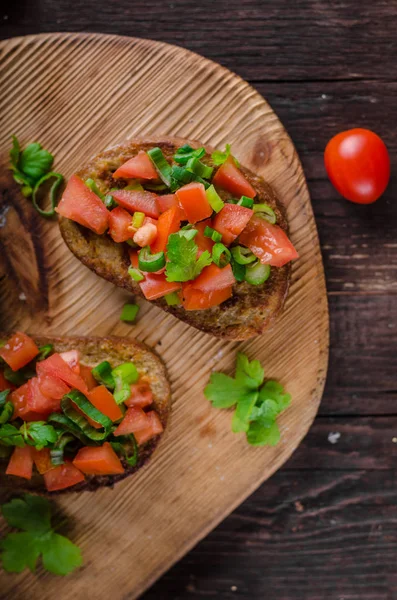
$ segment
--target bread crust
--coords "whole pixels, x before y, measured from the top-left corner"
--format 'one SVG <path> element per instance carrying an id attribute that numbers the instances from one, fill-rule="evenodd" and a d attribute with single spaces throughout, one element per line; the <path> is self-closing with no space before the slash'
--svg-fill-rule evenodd
<path id="1" fill-rule="evenodd" d="M 171 407 L 171 393 L 165 367 L 161 359 L 151 350 L 142 343 L 135 340 L 117 337 L 53 337 L 31 336 L 38 345 L 53 344 L 55 352 L 61 352 L 73 349 L 79 350 L 81 357 L 81 363 L 91 367 L 95 366 L 104 360 L 108 360 L 113 367 L 130 360 L 134 362 L 140 375 L 148 382 L 152 389 L 154 408 L 157 412 L 164 428 L 167 424 Z M 0 486 L 4 489 L 9 489 L 21 492 L 31 492 L 51 496 L 58 494 L 87 491 L 94 491 L 101 487 L 110 486 L 135 473 L 146 464 L 156 448 L 162 436 L 158 435 L 140 447 L 138 464 L 134 467 L 130 467 L 122 460 L 125 470 L 123 474 L 102 476 L 86 476 L 86 480 L 70 488 L 49 493 L 45 489 L 43 477 L 37 473 L 33 473 L 31 481 L 17 477 L 4 475 L 8 461 L 0 458 Z M 4 338 L 8 335 L 0 334 Z"/>
<path id="2" fill-rule="evenodd" d="M 269 279 L 262 286 L 252 286 L 245 282 L 237 283 L 233 286 L 233 296 L 219 306 L 201 311 L 186 311 L 183 307 L 168 306 L 164 298 L 153 301 L 155 305 L 175 316 L 179 319 L 200 330 L 217 337 L 232 340 L 242 340 L 250 338 L 263 332 L 280 312 L 288 292 L 291 268 L 289 263 L 281 268 L 272 267 Z M 143 296 L 138 283 L 134 282 L 128 274 L 129 261 L 127 244 L 115 244 L 108 235 L 100 236 L 68 219 L 60 217 L 59 221 L 61 233 L 68 247 L 80 261 L 98 275 L 138 296 Z M 88 178 L 94 179 L 101 191 L 106 192 L 117 184 L 112 178 L 112 172 L 123 163 L 141 150 L 145 151 L 155 146 L 160 147 L 166 158 L 170 161 L 177 148 L 188 142 L 194 148 L 203 146 L 199 142 L 180 138 L 171 137 L 133 139 L 123 144 L 109 148 L 91 159 L 77 174 L 84 180 Z M 282 229 L 289 232 L 284 208 L 277 198 L 272 187 L 261 178 L 242 165 L 241 170 L 256 191 L 259 201 L 270 205 L 276 213 L 277 223 Z M 216 168 L 211 159 L 212 147 L 206 146 L 206 156 L 201 159 L 205 164 Z M 220 191 L 223 199 L 227 199 L 228 193 Z"/>

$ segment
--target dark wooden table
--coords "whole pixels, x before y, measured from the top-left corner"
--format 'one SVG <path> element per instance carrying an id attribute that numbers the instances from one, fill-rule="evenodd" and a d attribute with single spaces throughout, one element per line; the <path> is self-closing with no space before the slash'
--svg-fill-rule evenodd
<path id="1" fill-rule="evenodd" d="M 83 0 L 77 3 L 66 0 L 18 0 L 1 9 L 1 38 L 50 31 L 96 31 L 151 38 L 185 46 L 230 68 L 246 79 L 267 98 L 287 128 L 301 156 L 309 184 L 324 256 L 331 318 L 331 350 L 327 385 L 318 416 L 309 434 L 287 464 L 143 596 L 145 600 L 177 599 L 312 600 L 395 600 L 397 596 L 397 208 L 397 183 L 394 177 L 383 199 L 369 207 L 356 206 L 341 199 L 328 182 L 323 165 L 323 150 L 328 139 L 338 131 L 355 126 L 369 127 L 379 133 L 389 147 L 394 174 L 397 167 L 397 39 L 396 32 L 397 2 L 392 0 L 121 0 Z"/>

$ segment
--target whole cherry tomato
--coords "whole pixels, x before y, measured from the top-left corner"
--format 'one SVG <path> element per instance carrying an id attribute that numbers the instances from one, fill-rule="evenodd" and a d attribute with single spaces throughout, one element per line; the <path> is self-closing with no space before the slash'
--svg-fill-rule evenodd
<path id="1" fill-rule="evenodd" d="M 387 148 L 379 136 L 370 130 L 356 128 L 339 133 L 327 143 L 324 156 L 325 165 L 329 179 L 340 194 L 352 202 L 363 204 L 369 204 L 375 202 L 384 192 L 388 184 L 390 176 L 390 160 Z"/>

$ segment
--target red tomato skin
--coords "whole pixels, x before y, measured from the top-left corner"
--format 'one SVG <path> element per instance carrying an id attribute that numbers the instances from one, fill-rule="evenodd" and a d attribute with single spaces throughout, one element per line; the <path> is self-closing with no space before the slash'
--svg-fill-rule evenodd
<path id="1" fill-rule="evenodd" d="M 49 448 L 44 448 L 40 450 L 36 450 L 35 448 L 32 448 L 32 455 L 35 466 L 39 473 L 43 475 L 46 472 L 55 467 L 54 466 L 51 461 L 50 450 Z"/>
<path id="2" fill-rule="evenodd" d="M 199 256 L 206 250 L 211 254 L 214 243 L 212 240 L 204 235 L 204 231 L 207 226 L 213 227 L 212 221 L 209 219 L 205 220 L 195 224 L 195 228 L 198 232 L 194 238 L 194 240 L 198 248 L 197 256 Z"/>
<path id="3" fill-rule="evenodd" d="M 166 249 L 169 235 L 178 231 L 180 227 L 180 212 L 178 206 L 174 206 L 160 215 L 158 220 L 156 237 L 154 241 L 151 245 L 151 252 L 155 253 L 167 250 Z"/>
<path id="4" fill-rule="evenodd" d="M 122 178 L 129 179 L 133 178 L 138 179 L 144 179 L 149 180 L 158 179 L 158 174 L 146 152 L 140 151 L 136 156 L 128 160 L 113 173 L 113 179 Z"/>
<path id="5" fill-rule="evenodd" d="M 232 296 L 233 292 L 232 286 L 210 292 L 204 292 L 193 288 L 190 283 L 183 286 L 183 307 L 187 310 L 205 310 L 212 307 L 220 305 Z"/>
<path id="6" fill-rule="evenodd" d="M 14 451 L 10 458 L 6 471 L 6 475 L 13 475 L 21 477 L 30 480 L 32 475 L 33 462 L 32 451 L 32 447 L 28 446 L 22 447 L 15 447 Z"/>
<path id="7" fill-rule="evenodd" d="M 99 197 L 87 187 L 83 181 L 75 174 L 70 179 L 65 189 L 57 208 L 55 209 L 57 213 L 64 217 L 72 220 L 91 230 L 100 235 L 104 233 L 108 227 L 108 222 L 109 212 Z"/>
<path id="8" fill-rule="evenodd" d="M 298 253 L 284 231 L 279 226 L 271 224 L 267 221 L 258 216 L 254 216 L 239 237 L 239 242 L 250 249 L 259 259 L 262 264 L 267 264 L 278 267 L 281 267 L 287 263 L 299 257 Z"/>
<path id="9" fill-rule="evenodd" d="M 111 446 L 109 442 L 105 442 L 101 447 L 84 447 L 79 450 L 72 464 L 85 474 L 90 475 L 114 475 L 124 473 L 124 469 L 119 458 Z"/>
<path id="10" fill-rule="evenodd" d="M 123 413 L 120 408 L 117 404 L 112 394 L 105 386 L 101 385 L 96 387 L 88 393 L 88 398 L 91 403 L 96 408 L 101 412 L 107 416 L 113 421 L 118 421 L 123 417 Z"/>
<path id="11" fill-rule="evenodd" d="M 151 439 L 155 436 L 160 434 L 164 431 L 162 424 L 158 415 L 155 411 L 151 411 L 145 414 L 149 423 L 146 428 L 138 430 L 134 434 L 136 440 L 138 445 L 141 445 Z"/>
<path id="12" fill-rule="evenodd" d="M 12 370 L 16 371 L 28 364 L 32 359 L 36 357 L 39 352 L 38 348 L 34 341 L 27 335 L 18 331 L 9 338 L 4 346 L 0 348 L 0 357 L 10 366 Z"/>
<path id="13" fill-rule="evenodd" d="M 253 199 L 256 195 L 256 192 L 240 170 L 236 165 L 233 158 L 229 156 L 225 163 L 219 167 L 212 180 L 213 185 L 218 186 L 228 191 L 238 197 L 244 195 Z"/>
<path id="14" fill-rule="evenodd" d="M 28 393 L 26 407 L 28 411 L 30 411 L 41 414 L 46 414 L 47 416 L 53 412 L 56 412 L 60 410 L 60 400 L 49 398 L 42 393 L 39 386 L 39 381 L 38 377 L 34 377 L 28 380 Z"/>
<path id="15" fill-rule="evenodd" d="M 80 373 L 80 354 L 78 350 L 72 350 L 60 353 L 61 358 L 68 364 L 73 371 L 74 372 L 78 374 Z"/>
<path id="16" fill-rule="evenodd" d="M 225 204 L 221 211 L 216 215 L 213 221 L 213 228 L 222 235 L 222 242 L 226 245 L 230 245 L 244 229 L 250 220 L 254 213 L 254 211 L 242 206 L 231 204 Z"/>
<path id="17" fill-rule="evenodd" d="M 134 434 L 137 432 L 150 426 L 150 423 L 146 414 L 140 407 L 132 407 L 127 410 L 124 416 L 123 420 L 114 432 L 114 436 L 125 435 L 132 433 Z"/>
<path id="18" fill-rule="evenodd" d="M 42 394 L 47 397 L 55 400 L 59 400 L 66 394 L 70 391 L 70 387 L 57 377 L 54 377 L 50 375 L 41 375 L 38 379 L 39 388 Z"/>
<path id="19" fill-rule="evenodd" d="M 75 485 L 85 480 L 84 474 L 75 467 L 70 461 L 67 461 L 62 465 L 57 466 L 43 474 L 44 479 L 47 491 L 51 492 L 67 488 Z"/>
<path id="20" fill-rule="evenodd" d="M 118 204 L 132 214 L 136 211 L 145 213 L 145 215 L 157 219 L 159 216 L 159 212 L 156 201 L 156 194 L 146 191 L 117 190 L 111 193 Z"/>
<path id="21" fill-rule="evenodd" d="M 338 192 L 345 198 L 352 202 L 362 204 L 369 204 L 375 202 L 385 191 L 390 178 L 390 157 L 386 146 L 379 136 L 372 131 L 360 128 L 356 128 L 342 132 L 333 137 L 327 144 L 324 155 L 325 166 L 329 179 Z"/>
<path id="22" fill-rule="evenodd" d="M 213 211 L 208 201 L 203 183 L 193 182 L 184 186 L 177 190 L 176 195 L 178 201 L 185 211 L 188 221 L 193 224 L 197 222 L 205 219 L 211 216 Z"/>
<path id="23" fill-rule="evenodd" d="M 98 384 L 92 374 L 92 368 L 82 364 L 80 366 L 80 374 L 82 378 L 86 384 L 89 391 L 98 386 Z"/>
<path id="24" fill-rule="evenodd" d="M 59 354 L 55 353 L 44 360 L 37 363 L 36 369 L 39 377 L 46 374 L 57 377 L 63 381 L 72 388 L 76 388 L 81 392 L 86 395 L 88 392 L 87 386 L 81 376 L 73 372 L 67 363 L 61 358 Z"/>
<path id="25" fill-rule="evenodd" d="M 131 407 L 136 406 L 141 408 L 149 406 L 153 403 L 153 395 L 149 385 L 144 382 L 139 382 L 130 386 L 131 390 L 131 396 L 125 401 L 126 407 Z"/>
<path id="26" fill-rule="evenodd" d="M 117 207 L 110 211 L 109 218 L 109 233 L 112 238 L 116 243 L 120 243 L 133 238 L 135 231 L 132 230 L 132 218 L 131 214 L 121 207 Z"/>
<path id="27" fill-rule="evenodd" d="M 30 411 L 27 405 L 30 392 L 30 387 L 28 381 L 27 383 L 21 386 L 17 389 L 12 392 L 9 397 L 14 407 L 12 419 L 13 420 L 19 417 L 25 421 L 29 421 L 46 420 L 48 414 L 41 414 L 31 410 Z"/>
<path id="28" fill-rule="evenodd" d="M 180 221 L 184 221 L 188 219 L 184 210 L 178 201 L 175 194 L 164 194 L 166 195 L 161 195 L 156 198 L 156 202 L 160 213 L 166 212 L 166 211 L 174 206 L 178 206 L 180 215 Z"/>
<path id="29" fill-rule="evenodd" d="M 192 288 L 204 292 L 215 292 L 227 288 L 236 283 L 230 263 L 222 269 L 213 263 L 212 264 L 204 268 L 199 276 L 193 281 L 189 282 Z"/>

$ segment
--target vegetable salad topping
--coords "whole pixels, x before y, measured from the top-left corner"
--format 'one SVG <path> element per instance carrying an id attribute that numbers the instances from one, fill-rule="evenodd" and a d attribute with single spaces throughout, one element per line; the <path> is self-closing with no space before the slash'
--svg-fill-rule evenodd
<path id="1" fill-rule="evenodd" d="M 160 419 L 153 407 L 153 395 L 149 384 L 139 373 L 134 363 L 128 362 L 114 367 L 106 360 L 92 368 L 81 363 L 79 352 L 75 350 L 59 353 L 55 352 L 51 345 L 38 347 L 32 338 L 18 331 L 6 341 L 1 341 L 0 354 L 0 458 L 8 460 L 6 474 L 31 479 L 34 467 L 43 477 L 47 491 L 61 490 L 77 484 L 85 480 L 86 475 L 111 475 L 122 474 L 127 466 L 136 466 L 139 455 L 139 447 L 163 431 Z"/>
<path id="2" fill-rule="evenodd" d="M 70 179 L 57 210 L 60 215 L 75 221 L 100 235 L 107 233 L 115 243 L 128 243 L 131 263 L 129 273 L 134 282 L 138 283 L 147 300 L 164 298 L 168 305 L 181 305 L 187 310 L 202 310 L 217 306 L 232 296 L 234 285 L 240 281 L 255 286 L 263 285 L 271 276 L 271 267 L 281 267 L 299 256 L 284 231 L 277 223 L 277 216 L 272 207 L 256 199 L 257 193 L 240 168 L 228 144 L 224 152 L 216 151 L 209 157 L 204 149 L 185 145 L 177 149 L 172 162 L 168 161 L 159 147 L 140 152 L 119 166 L 112 174 L 114 185 L 104 192 L 93 179 L 82 180 L 75 175 Z"/>

